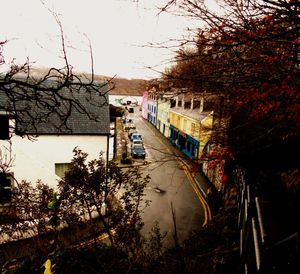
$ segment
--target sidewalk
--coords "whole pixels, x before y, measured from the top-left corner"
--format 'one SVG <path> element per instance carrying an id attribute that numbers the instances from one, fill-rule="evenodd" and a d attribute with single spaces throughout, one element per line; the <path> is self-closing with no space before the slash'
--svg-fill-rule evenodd
<path id="1" fill-rule="evenodd" d="M 128 139 L 125 133 L 123 126 L 122 118 L 121 117 L 117 117 L 116 119 L 115 126 L 115 134 L 114 153 L 114 158 L 117 163 L 120 163 L 123 153 L 127 153 L 127 147 Z"/>
<path id="2" fill-rule="evenodd" d="M 141 166 L 146 165 L 150 163 L 149 161 L 145 160 L 142 162 L 138 162 L 133 159 L 132 158 L 132 163 L 127 164 L 120 162 L 122 161 L 124 152 L 127 156 L 127 157 L 131 157 L 130 150 L 130 141 L 127 134 L 124 129 L 123 125 L 122 118 L 118 117 L 116 118 L 115 131 L 115 142 L 114 146 L 115 148 L 114 159 L 120 168 L 127 168 L 133 166 Z"/>

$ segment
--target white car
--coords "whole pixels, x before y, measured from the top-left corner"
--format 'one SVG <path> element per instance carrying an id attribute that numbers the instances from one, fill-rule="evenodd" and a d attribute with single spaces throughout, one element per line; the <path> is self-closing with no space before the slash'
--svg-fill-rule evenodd
<path id="1" fill-rule="evenodd" d="M 137 140 L 142 140 L 142 136 L 138 133 L 132 133 L 130 139 L 132 140 L 130 141 Z"/>
<path id="2" fill-rule="evenodd" d="M 143 145 L 143 141 L 140 139 L 133 139 L 132 141 L 132 145 L 134 145 L 138 144 Z"/>

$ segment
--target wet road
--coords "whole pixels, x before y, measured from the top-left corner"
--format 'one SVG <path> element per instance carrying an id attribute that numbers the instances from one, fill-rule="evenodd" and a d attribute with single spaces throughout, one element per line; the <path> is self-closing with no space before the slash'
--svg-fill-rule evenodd
<path id="1" fill-rule="evenodd" d="M 174 245 L 174 221 L 175 219 L 177 235 L 180 242 L 186 239 L 189 233 L 194 229 L 202 227 L 205 219 L 204 207 L 201 200 L 195 192 L 188 178 L 176 157 L 174 157 L 174 148 L 153 126 L 142 118 L 139 110 L 135 107 L 135 112 L 129 114 L 128 118 L 132 119 L 136 126 L 137 130 L 141 133 L 146 150 L 146 160 L 151 163 L 142 167 L 144 173 L 150 175 L 151 181 L 145 191 L 146 195 L 145 199 L 151 200 L 150 204 L 144 211 L 142 215 L 145 225 L 142 231 L 146 235 L 156 223 L 158 222 L 161 233 L 166 235 L 163 242 L 165 247 L 169 247 Z"/>

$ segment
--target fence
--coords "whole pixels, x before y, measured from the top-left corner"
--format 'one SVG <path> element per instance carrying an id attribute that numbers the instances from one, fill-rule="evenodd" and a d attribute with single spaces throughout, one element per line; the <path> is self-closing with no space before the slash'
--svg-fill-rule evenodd
<path id="1" fill-rule="evenodd" d="M 234 173 L 235 182 L 238 187 L 238 225 L 240 233 L 240 255 L 245 274 L 254 274 L 259 273 L 263 274 L 276 273 L 297 273 L 288 271 L 294 271 L 295 265 L 299 266 L 299 243 L 300 235 L 299 231 L 287 234 L 283 232 L 279 235 L 287 235 L 279 239 L 274 237 L 272 229 L 279 226 L 274 225 L 278 220 L 272 219 L 270 214 L 272 206 L 268 201 L 256 194 L 252 187 L 247 181 L 245 172 L 241 169 L 236 169 Z"/>

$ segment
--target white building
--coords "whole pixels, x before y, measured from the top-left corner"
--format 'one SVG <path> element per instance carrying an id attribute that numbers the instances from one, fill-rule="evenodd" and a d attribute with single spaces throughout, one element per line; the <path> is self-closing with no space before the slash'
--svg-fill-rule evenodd
<path id="1" fill-rule="evenodd" d="M 109 110 L 107 86 L 102 84 L 98 91 L 88 91 L 83 88 L 77 89 L 71 92 L 68 90 L 62 90 L 61 93 L 80 103 L 71 105 L 71 101 L 61 102 L 55 106 L 55 110 L 51 112 L 44 106 L 38 106 L 34 100 L 21 103 L 27 106 L 22 108 L 21 119 L 15 121 L 13 116 L 3 107 L 9 103 L 9 98 L 6 92 L 0 90 L 0 193 L 0 203 L 6 190 L 9 192 L 8 183 L 8 177 L 10 182 L 15 184 L 19 181 L 24 180 L 34 183 L 39 180 L 52 187 L 55 187 L 74 156 L 73 149 L 77 147 L 88 154 L 88 160 L 97 159 L 102 152 L 105 160 L 108 159 L 110 128 Z M 35 120 L 35 124 L 30 123 L 32 116 Z M 67 113 L 67 115 L 59 115 L 63 113 Z M 31 119 L 28 115 L 32 115 Z"/>

